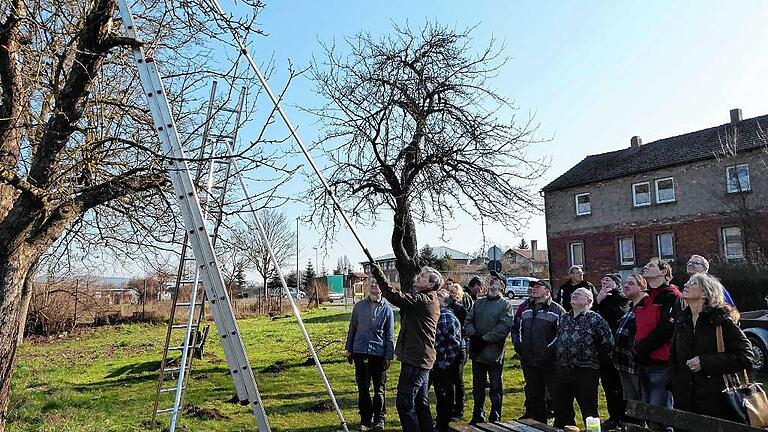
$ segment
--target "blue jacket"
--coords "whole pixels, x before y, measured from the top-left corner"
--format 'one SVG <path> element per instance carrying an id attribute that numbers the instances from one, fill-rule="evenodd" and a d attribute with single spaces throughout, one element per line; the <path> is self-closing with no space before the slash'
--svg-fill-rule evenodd
<path id="1" fill-rule="evenodd" d="M 366 354 L 384 357 L 387 360 L 392 360 L 394 356 L 394 315 L 390 304 L 384 297 L 377 305 L 367 297 L 356 303 L 353 309 L 345 347 L 346 351 L 361 354 Z"/>

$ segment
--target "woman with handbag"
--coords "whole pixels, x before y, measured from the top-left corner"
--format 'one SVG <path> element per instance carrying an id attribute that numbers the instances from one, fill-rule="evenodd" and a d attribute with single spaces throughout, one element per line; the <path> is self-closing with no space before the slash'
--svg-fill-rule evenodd
<path id="1" fill-rule="evenodd" d="M 724 375 L 741 373 L 751 367 L 753 355 L 749 341 L 736 323 L 738 319 L 738 311 L 724 303 L 723 288 L 717 278 L 701 272 L 692 276 L 684 286 L 683 298 L 687 306 L 677 319 L 673 338 L 670 365 L 674 371 L 670 385 L 673 396 L 674 408 L 728 420 L 741 421 L 727 399 L 726 394 L 722 391 L 726 388 Z M 722 339 L 722 348 L 718 349 L 718 338 Z"/>

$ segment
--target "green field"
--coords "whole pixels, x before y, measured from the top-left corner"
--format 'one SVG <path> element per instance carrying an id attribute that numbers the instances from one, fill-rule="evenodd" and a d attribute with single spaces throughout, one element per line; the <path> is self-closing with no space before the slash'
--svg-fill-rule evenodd
<path id="1" fill-rule="evenodd" d="M 61 338 L 32 340 L 24 343 L 19 349 L 8 417 L 8 431 L 148 431 L 165 330 L 165 326 L 132 324 L 113 327 L 88 328 Z M 239 320 L 241 332 L 273 430 L 301 432 L 340 430 L 338 419 L 328 403 L 329 399 L 315 367 L 302 365 L 307 358 L 307 349 L 295 319 L 286 317 L 275 320 L 262 317 Z M 191 377 L 186 405 L 207 410 L 215 409 L 226 418 L 200 418 L 185 414 L 180 424 L 189 431 L 252 431 L 256 429 L 254 417 L 248 408 L 227 402 L 235 393 L 221 348 L 212 329 L 203 359 L 196 361 Z M 343 343 L 350 313 L 342 310 L 314 310 L 304 315 L 308 330 L 316 344 L 322 347 L 320 357 L 351 430 L 358 425 L 353 367 L 343 359 Z M 504 419 L 517 418 L 523 412 L 522 373 L 508 351 L 504 374 Z M 400 431 L 394 401 L 399 363 L 395 361 L 389 373 L 387 388 L 387 431 Z M 280 372 L 262 372 L 279 361 L 283 361 Z M 471 413 L 471 385 L 468 385 L 466 415 Z M 464 376 L 467 384 L 472 381 L 469 362 Z M 161 415 L 163 427 L 167 426 L 168 414 Z"/>

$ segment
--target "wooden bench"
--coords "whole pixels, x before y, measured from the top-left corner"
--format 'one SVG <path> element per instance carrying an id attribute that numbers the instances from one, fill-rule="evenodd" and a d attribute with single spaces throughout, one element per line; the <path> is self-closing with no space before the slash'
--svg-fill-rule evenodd
<path id="1" fill-rule="evenodd" d="M 626 415 L 640 420 L 649 421 L 673 427 L 676 432 L 752 432 L 762 431 L 766 430 L 747 425 L 717 418 L 668 408 L 650 405 L 636 400 L 629 400 L 627 404 Z M 649 431 L 646 428 L 629 424 L 626 429 L 629 432 Z"/>
<path id="2" fill-rule="evenodd" d="M 454 427 L 453 431 L 462 432 L 558 432 L 560 430 L 532 420 L 524 419 L 526 420 L 515 420 L 507 422 L 484 423 L 473 426 L 458 426 Z"/>

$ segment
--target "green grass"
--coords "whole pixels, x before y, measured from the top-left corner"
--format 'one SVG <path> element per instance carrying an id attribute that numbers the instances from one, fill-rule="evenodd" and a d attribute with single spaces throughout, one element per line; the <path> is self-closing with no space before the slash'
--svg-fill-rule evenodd
<path id="1" fill-rule="evenodd" d="M 133 324 L 84 330 L 64 338 L 26 342 L 19 349 L 12 387 L 7 431 L 148 431 L 164 336 L 165 326 Z M 250 318 L 238 321 L 242 335 L 273 432 L 340 431 L 338 418 L 333 410 L 317 412 L 311 408 L 329 400 L 315 367 L 300 365 L 307 357 L 307 349 L 295 319 Z M 254 418 L 249 408 L 227 402 L 235 393 L 221 346 L 217 342 L 216 332 L 212 328 L 203 359 L 195 361 L 186 398 L 187 406 L 218 409 L 228 419 L 206 420 L 183 415 L 180 424 L 190 431 L 252 431 L 256 429 Z M 308 331 L 318 346 L 328 345 L 319 352 L 321 360 L 350 429 L 358 425 L 353 367 L 344 361 L 343 344 L 350 312 L 337 310 L 315 310 L 304 314 Z M 504 396 L 503 419 L 517 418 L 523 411 L 523 378 L 517 362 L 508 350 L 504 373 Z M 400 431 L 394 400 L 400 363 L 394 361 L 387 382 L 387 431 Z M 464 380 L 468 384 L 466 413 L 471 414 L 471 370 L 468 362 Z M 279 360 L 284 361 L 286 369 L 279 373 L 264 373 L 260 371 Z M 159 431 L 168 424 L 168 414 L 160 414 Z"/>

